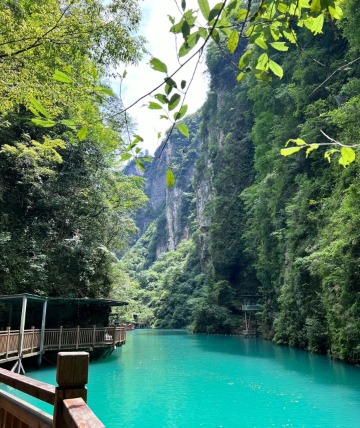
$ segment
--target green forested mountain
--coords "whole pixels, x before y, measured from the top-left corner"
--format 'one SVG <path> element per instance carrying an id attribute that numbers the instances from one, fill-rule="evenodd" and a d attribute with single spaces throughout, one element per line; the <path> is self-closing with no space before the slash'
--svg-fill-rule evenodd
<path id="1" fill-rule="evenodd" d="M 175 163 L 180 172 L 174 187 L 165 191 L 164 206 L 152 219 L 151 224 L 123 260 L 133 278 L 140 284 L 138 295 L 157 327 L 189 327 L 196 332 L 236 332 L 242 329 L 243 317 L 240 305 L 251 299 L 263 306 L 257 317 L 259 331 L 263 336 L 276 342 L 324 353 L 354 363 L 360 361 L 359 208 L 359 158 L 346 168 L 339 164 L 336 149 L 331 155 L 331 163 L 324 156 L 325 148 L 284 157 L 279 155 L 287 140 L 300 138 L 310 144 L 329 142 L 326 136 L 347 145 L 359 144 L 359 119 L 360 77 L 357 63 L 360 47 L 360 12 L 355 1 L 350 0 L 345 3 L 345 16 L 338 26 L 327 23 L 322 34 L 315 39 L 304 33 L 299 35 L 299 46 L 273 56 L 284 70 L 284 78 L 263 82 L 251 77 L 238 83 L 233 65 L 247 47 L 243 43 L 230 59 L 216 46 L 209 46 L 207 57 L 211 83 L 207 101 L 199 114 L 201 120 L 192 141 L 199 140 L 199 145 L 194 146 L 195 164 L 191 180 L 184 180 L 180 173 L 188 161 L 185 139 L 170 139 L 165 160 L 168 164 Z M 184 204 L 172 203 L 178 194 L 189 199 L 184 222 Z"/>

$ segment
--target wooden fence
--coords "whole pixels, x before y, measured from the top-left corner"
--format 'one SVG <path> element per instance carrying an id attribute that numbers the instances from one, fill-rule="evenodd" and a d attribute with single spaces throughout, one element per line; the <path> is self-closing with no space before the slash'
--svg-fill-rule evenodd
<path id="1" fill-rule="evenodd" d="M 59 352 L 57 359 L 57 371 L 56 375 L 57 387 L 0 368 L 0 382 L 55 406 L 54 411 L 51 415 L 4 391 L 0 390 L 0 427 L 31 428 L 35 427 L 42 428 L 76 428 L 83 427 L 100 428 L 104 426 L 87 405 L 87 392 L 86 385 L 88 381 L 88 374 L 89 354 L 85 352 Z"/>
<path id="2" fill-rule="evenodd" d="M 43 347 L 41 350 L 41 330 L 33 328 L 28 330 L 24 330 L 21 352 L 23 357 L 28 357 L 39 354 L 48 350 L 75 350 L 79 349 L 86 350 L 92 350 L 96 348 L 103 348 L 120 346 L 126 342 L 126 331 L 124 327 L 115 326 L 107 327 L 98 327 L 94 326 L 89 328 L 83 328 L 77 327 L 73 328 L 45 329 Z M 0 362 L 11 361 L 19 358 L 19 340 L 20 330 L 11 330 L 9 326 L 5 331 L 0 331 Z"/>

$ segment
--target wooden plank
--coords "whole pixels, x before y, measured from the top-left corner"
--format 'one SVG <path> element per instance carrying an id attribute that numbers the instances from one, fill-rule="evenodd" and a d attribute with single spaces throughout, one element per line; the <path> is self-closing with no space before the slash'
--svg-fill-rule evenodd
<path id="1" fill-rule="evenodd" d="M 55 388 L 54 386 L 40 381 L 34 380 L 28 377 L 0 368 L 0 382 L 10 386 L 50 404 L 54 404 L 55 396 Z"/>
<path id="2" fill-rule="evenodd" d="M 4 391 L 0 391 L 0 408 L 2 409 L 1 416 L 2 422 L 4 427 L 18 426 L 22 426 L 36 428 L 51 428 L 53 425 L 53 419 L 49 414 L 29 404 L 22 400 L 11 395 Z M 8 423 L 9 419 L 11 420 L 11 424 Z"/>
<path id="3" fill-rule="evenodd" d="M 85 386 L 88 381 L 88 376 L 89 354 L 85 352 L 59 352 L 57 358 L 57 363 L 56 380 L 59 386 L 56 389 L 54 407 L 54 428 L 68 428 L 64 416 L 64 399 L 81 398 L 86 402 L 87 398 L 87 390 Z"/>
<path id="4" fill-rule="evenodd" d="M 77 428 L 81 427 L 92 428 L 102 428 L 106 427 L 102 423 L 90 409 L 82 398 L 74 398 L 72 399 L 66 399 L 63 401 L 64 405 L 64 418 L 67 424 L 68 428 Z"/>

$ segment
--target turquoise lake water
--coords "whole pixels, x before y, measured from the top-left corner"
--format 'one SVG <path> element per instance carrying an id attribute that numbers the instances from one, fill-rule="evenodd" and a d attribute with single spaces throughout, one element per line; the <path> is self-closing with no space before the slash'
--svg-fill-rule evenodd
<path id="1" fill-rule="evenodd" d="M 280 346 L 259 339 L 224 336 L 192 335 L 182 331 L 137 330 L 128 333 L 126 345 L 116 350 L 110 358 L 90 364 L 89 394 L 88 403 L 96 414 L 108 428 L 124 427 L 129 428 L 181 428 L 204 427 L 208 428 L 271 427 L 323 427 L 360 428 L 360 368 L 333 361 L 327 358 Z M 55 369 L 43 368 L 38 371 L 29 371 L 26 375 L 55 385 Z M 46 404 L 43 409 L 52 412 Z"/>

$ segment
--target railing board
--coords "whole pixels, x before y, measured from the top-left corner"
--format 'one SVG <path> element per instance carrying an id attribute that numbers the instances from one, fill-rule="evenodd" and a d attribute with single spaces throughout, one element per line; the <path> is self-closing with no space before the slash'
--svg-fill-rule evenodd
<path id="1" fill-rule="evenodd" d="M 0 382 L 19 390 L 34 397 L 53 405 L 55 397 L 55 387 L 49 384 L 29 378 L 20 374 L 14 373 L 4 369 L 0 368 Z"/>
<path id="2" fill-rule="evenodd" d="M 66 399 L 63 401 L 64 407 L 64 418 L 67 424 L 68 428 L 88 427 L 89 428 L 104 428 L 105 426 L 101 422 L 90 409 L 82 398 L 76 398 L 72 399 Z"/>
<path id="3" fill-rule="evenodd" d="M 29 404 L 22 400 L 11 395 L 4 391 L 0 391 L 0 408 L 3 410 L 0 414 L 1 427 L 13 427 L 20 426 L 18 427 L 47 428 L 51 428 L 53 425 L 53 420 L 52 416 L 36 407 Z"/>

